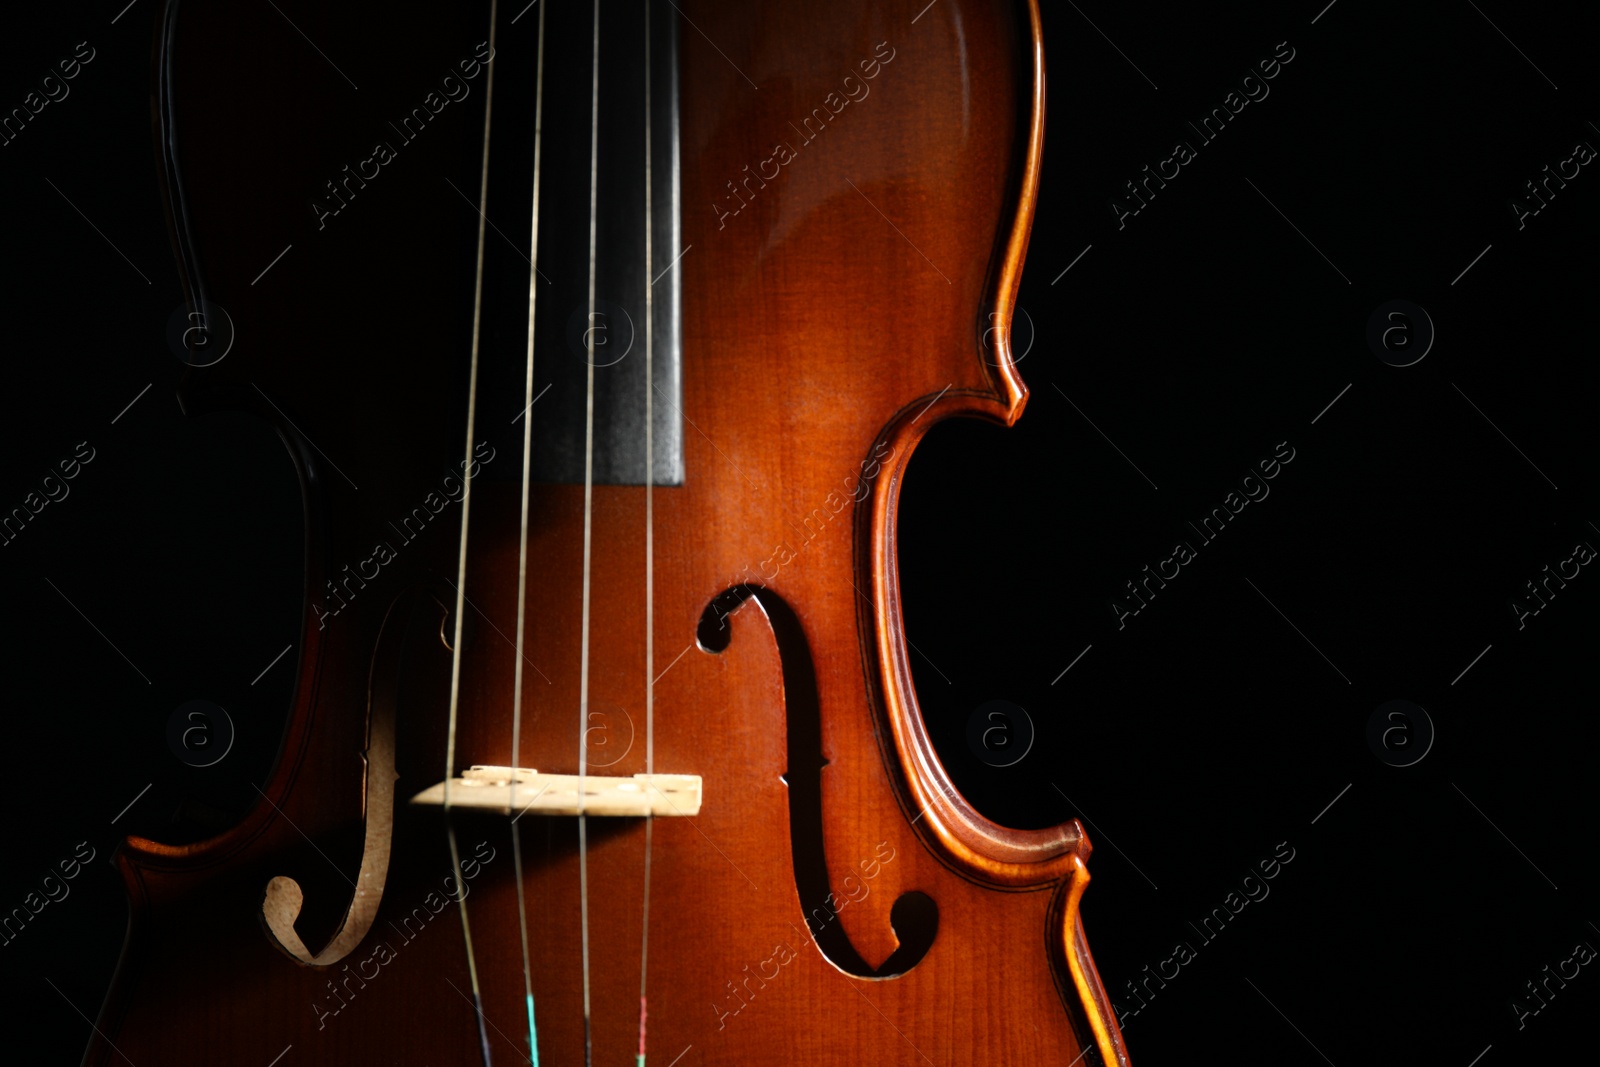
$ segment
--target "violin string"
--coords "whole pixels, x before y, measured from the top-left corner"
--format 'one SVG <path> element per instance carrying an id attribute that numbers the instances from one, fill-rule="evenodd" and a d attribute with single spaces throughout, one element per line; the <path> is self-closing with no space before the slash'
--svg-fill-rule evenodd
<path id="1" fill-rule="evenodd" d="M 535 355 L 535 337 L 542 136 L 543 70 L 546 4 L 539 12 L 536 69 L 528 320 L 525 387 L 525 409 L 531 413 L 524 419 L 523 442 L 523 477 L 520 523 L 516 647 L 511 754 L 513 772 L 510 789 L 510 807 L 516 809 L 523 688 L 523 652 L 526 610 L 528 530 L 531 472 L 531 437 Z M 534 997 L 531 984 L 531 959 L 529 949 L 522 854 L 517 819 L 512 819 L 511 832 L 531 1066 L 538 1067 L 539 1061 Z"/>
<path id="2" fill-rule="evenodd" d="M 459 908 L 467 954 L 468 965 L 480 1044 L 480 1051 L 484 1067 L 492 1067 L 492 1059 L 487 1034 L 471 934 L 467 910 L 465 906 L 466 888 L 462 877 L 457 840 L 453 823 L 453 815 L 447 810 L 445 815 L 452 866 L 455 872 L 456 898 Z"/>
<path id="3" fill-rule="evenodd" d="M 594 321 L 596 301 L 597 201 L 600 52 L 600 0 L 594 0 L 592 44 L 591 126 L 591 169 L 589 219 L 589 255 L 586 345 L 586 410 L 580 682 L 578 817 L 581 931 L 585 1067 L 592 1067 L 591 993 L 588 915 L 587 820 L 584 806 L 587 766 L 585 743 L 587 720 L 591 596 L 594 394 L 595 386 Z"/>
<path id="4" fill-rule="evenodd" d="M 450 782 L 454 772 L 456 734 L 459 703 L 472 473 L 476 399 L 481 333 L 487 190 L 493 89 L 495 72 L 490 63 L 485 88 L 485 109 L 478 212 L 479 216 L 472 334 L 468 394 L 460 542 L 458 558 L 451 684 L 443 794 L 443 803 L 448 841 L 457 889 L 456 897 L 460 915 L 484 1066 L 491 1067 L 491 1057 L 484 1021 L 481 993 L 465 900 L 466 896 L 450 805 Z M 491 0 L 488 46 L 492 57 L 496 38 L 497 0 Z"/>
<path id="5" fill-rule="evenodd" d="M 653 503 L 653 308 L 651 280 L 653 276 L 653 213 L 651 59 L 651 16 L 649 0 L 644 0 L 644 166 L 645 200 L 644 240 L 645 400 L 645 503 L 646 639 L 645 643 L 646 775 L 654 774 L 653 753 Z M 647 976 L 651 864 L 653 840 L 653 813 L 645 815 L 645 852 L 641 943 L 639 1041 L 636 1067 L 645 1067 L 646 1058 Z"/>

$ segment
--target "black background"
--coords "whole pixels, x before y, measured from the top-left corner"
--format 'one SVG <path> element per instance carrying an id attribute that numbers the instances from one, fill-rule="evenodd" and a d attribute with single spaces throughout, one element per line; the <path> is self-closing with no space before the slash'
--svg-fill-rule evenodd
<path id="1" fill-rule="evenodd" d="M 1031 402 L 1016 429 L 946 423 L 927 438 L 908 476 L 901 521 L 906 612 L 923 706 L 958 785 L 995 818 L 1022 827 L 1082 817 L 1096 846 L 1083 914 L 1100 972 L 1121 1008 L 1139 1008 L 1124 986 L 1188 941 L 1197 956 L 1124 1023 L 1134 1062 L 1334 1063 L 1525 1063 L 1559 1055 L 1585 1037 L 1600 984 L 1586 969 L 1520 1029 L 1510 1002 L 1583 939 L 1600 946 L 1591 849 L 1595 612 L 1588 567 L 1520 631 L 1509 601 L 1581 541 L 1600 544 L 1593 473 L 1595 182 L 1588 166 L 1520 229 L 1508 202 L 1580 140 L 1600 145 L 1589 42 L 1570 7 L 1459 3 L 1380 5 L 1045 6 L 1049 112 L 1044 175 L 1015 332 Z M 76 1063 L 114 966 L 127 914 L 108 858 L 122 832 L 194 840 L 235 819 L 270 763 L 290 686 L 289 656 L 261 674 L 295 634 L 302 549 L 298 494 L 288 457 L 267 427 L 233 415 L 185 419 L 172 397 L 181 366 L 166 346 L 168 319 L 182 304 L 156 184 L 149 105 L 153 4 L 118 2 L 7 15 L 0 103 L 9 108 L 82 39 L 97 57 L 0 157 L 7 222 L 0 505 L 9 510 L 85 439 L 96 457 L 0 556 L 8 619 L 4 647 L 8 821 L 0 906 L 8 910 L 85 839 L 98 859 L 0 955 L 7 1031 L 40 1044 L 30 1063 Z M 1120 229 L 1108 202 L 1179 139 L 1282 41 L 1295 53 L 1256 101 Z M 167 715 L 194 696 L 218 701 L 241 727 L 234 757 L 204 772 L 183 766 L 165 747 Z M 1364 338 L 1372 309 L 1397 298 L 1425 307 L 1438 333 L 1425 360 L 1401 369 L 1380 362 Z M 995 697 L 1025 707 L 1037 737 L 1020 763 L 994 769 L 967 747 L 969 714 Z M 1437 733 L 1424 760 L 1388 767 L 1367 745 L 1368 716 L 1392 698 L 1421 704 Z M 1186 532 L 1282 441 L 1295 458 L 1211 545 Z M 1284 841 L 1295 856 L 1213 943 L 1190 929 Z M 1120 629 L 1111 601 L 1183 539 L 1198 557 Z"/>

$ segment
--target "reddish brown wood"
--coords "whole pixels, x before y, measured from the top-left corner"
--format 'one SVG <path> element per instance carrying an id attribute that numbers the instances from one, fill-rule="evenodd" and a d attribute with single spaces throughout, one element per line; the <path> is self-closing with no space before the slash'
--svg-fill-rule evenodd
<path id="1" fill-rule="evenodd" d="M 1010 360 L 1008 329 L 1038 187 L 1045 84 L 1036 4 L 981 0 L 909 2 L 760 5 L 685 0 L 681 10 L 725 55 L 688 27 L 683 37 L 684 256 L 686 485 L 654 490 L 655 662 L 645 663 L 643 488 L 594 490 L 590 702 L 634 742 L 607 774 L 644 771 L 646 690 L 655 682 L 655 770 L 705 777 L 701 815 L 655 821 L 648 992 L 650 1062 L 691 1064 L 1074 1063 L 1092 1043 L 1105 1063 L 1128 1062 L 1077 916 L 1090 845 L 1079 823 L 1023 832 L 989 823 L 952 786 L 921 722 L 906 654 L 895 565 L 896 503 L 907 460 L 935 421 L 962 414 L 1012 424 L 1028 395 Z M 433 634 L 440 610 L 419 614 L 401 683 L 373 666 L 398 657 L 382 624 L 401 590 L 428 587 L 449 604 L 456 546 L 454 527 L 410 546 L 323 631 L 309 605 L 295 707 L 281 760 L 245 823 L 214 840 L 182 848 L 131 838 L 119 857 L 135 909 L 127 952 L 85 1063 L 266 1063 L 292 1045 L 283 1063 L 480 1063 L 462 930 L 455 906 L 430 910 L 451 868 L 439 814 L 400 809 L 376 926 L 350 955 L 327 969 L 298 965 L 271 943 L 259 914 L 268 878 L 294 876 L 307 900 L 298 930 L 314 953 L 339 925 L 361 857 L 364 737 L 375 699 L 398 700 L 400 801 L 443 777 L 448 652 Z M 218 131 L 206 154 L 181 154 L 195 232 L 213 235 L 204 263 L 214 295 L 242 323 L 238 353 L 192 382 L 191 404 L 254 381 L 362 487 L 354 490 L 303 447 L 311 503 L 309 599 L 416 500 L 428 426 L 448 425 L 449 384 L 428 377 L 456 324 L 431 321 L 416 270 L 461 237 L 427 212 L 371 253 L 376 278 L 395 285 L 389 317 L 364 324 L 367 349 L 348 348 L 335 311 L 318 303 L 317 270 L 337 277 L 337 258 L 288 287 L 309 309 L 249 283 L 293 219 L 265 193 L 327 165 L 283 160 L 282 133 L 319 146 L 343 144 L 334 123 Z M 567 774 L 577 771 L 583 488 L 534 486 L 521 752 L 510 751 L 520 487 L 474 482 L 456 766 L 514 763 Z M 889 908 L 903 892 L 922 891 L 938 904 L 939 930 L 930 953 L 902 977 L 869 981 L 841 973 L 808 942 L 791 852 L 782 654 L 759 599 L 734 614 L 725 652 L 698 648 L 694 631 L 708 602 L 746 580 L 793 608 L 814 663 L 825 757 L 821 819 L 831 886 L 867 889 L 834 920 L 874 968 L 896 948 Z M 636 1052 L 645 828 L 639 820 L 591 820 L 589 858 L 594 1062 L 617 1064 Z M 520 823 L 542 1064 L 583 1063 L 575 820 Z M 497 1062 L 526 1062 L 523 979 L 507 820 L 456 815 L 463 854 L 483 857 L 466 898 L 491 1047 Z M 883 41 L 894 55 L 857 101 L 735 216 L 718 220 L 715 199 Z M 267 32 L 198 7 L 193 39 L 242 42 Z M 218 78 L 263 76 L 246 53 L 202 52 L 189 68 Z M 876 456 L 882 469 L 859 505 L 846 488 Z"/>

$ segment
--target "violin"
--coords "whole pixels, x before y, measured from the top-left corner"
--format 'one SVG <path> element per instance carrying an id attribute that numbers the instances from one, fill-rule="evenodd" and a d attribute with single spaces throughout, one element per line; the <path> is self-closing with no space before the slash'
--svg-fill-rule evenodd
<path id="1" fill-rule="evenodd" d="M 969 0 L 761 5 L 692 0 L 542 0 L 473 6 L 166 3 L 157 20 L 153 109 L 161 184 L 187 305 L 185 411 L 251 411 L 277 429 L 298 469 L 304 506 L 306 574 L 292 704 L 277 761 L 240 824 L 193 845 L 128 837 L 115 858 L 132 904 L 129 937 L 84 1064 L 255 1063 L 588 1064 L 1128 1063 L 1079 915 L 1091 845 L 1079 822 L 1021 831 L 989 822 L 952 786 L 919 713 L 896 583 L 897 500 L 911 453 L 933 424 L 958 416 L 1014 424 L 1028 397 L 1011 356 L 1010 323 L 1038 188 L 1046 93 L 1037 0 Z"/>

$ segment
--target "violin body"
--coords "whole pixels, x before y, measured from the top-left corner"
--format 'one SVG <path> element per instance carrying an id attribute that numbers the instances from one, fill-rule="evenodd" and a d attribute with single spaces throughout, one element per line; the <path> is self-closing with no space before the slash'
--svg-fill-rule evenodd
<path id="1" fill-rule="evenodd" d="M 896 502 L 920 435 L 948 416 L 1015 422 L 1028 394 L 1009 358 L 1009 323 L 1033 212 L 1043 131 L 1044 75 L 1036 4 L 992 0 L 756 5 L 683 0 L 678 53 L 683 245 L 654 252 L 681 292 L 681 485 L 529 483 L 523 564 L 523 472 L 511 438 L 542 406 L 474 390 L 472 305 L 486 78 L 527 79 L 512 40 L 542 13 L 501 9 L 492 57 L 485 13 L 386 4 L 380 17 L 276 13 L 169 0 L 158 42 L 156 120 L 178 261 L 196 308 L 226 307 L 233 334 L 226 359 L 190 370 L 181 395 L 190 411 L 245 406 L 278 425 L 301 472 L 307 514 L 307 586 L 295 695 L 280 759 L 246 820 L 218 838 L 182 847 L 131 837 L 117 858 L 133 904 L 128 945 L 84 1063 L 516 1063 L 531 1059 L 521 925 L 541 1063 L 617 1062 L 639 1053 L 642 964 L 649 1059 L 660 1064 L 1128 1062 L 1077 915 L 1091 846 L 1079 823 L 1022 832 L 989 823 L 951 786 L 920 718 L 899 611 Z M 698 815 L 645 819 L 589 819 L 581 847 L 577 818 L 418 809 L 408 798 L 474 763 L 578 774 L 581 749 L 590 775 L 694 774 L 704 782 Z M 467 88 L 374 164 L 370 133 L 423 97 L 435 68 Z M 484 212 L 491 247 L 506 203 L 525 192 L 490 188 Z M 993 560 L 963 561 L 1002 590 L 1009 565 L 998 545 Z M 546 98 L 545 108 L 585 106 L 583 84 Z M 526 568 L 522 647 L 516 647 L 519 567 Z M 546 145 L 545 168 L 590 166 Z M 346 195 L 305 202 L 331 178 Z M 521 716 L 513 752 L 513 697 L 520 680 Z"/>

